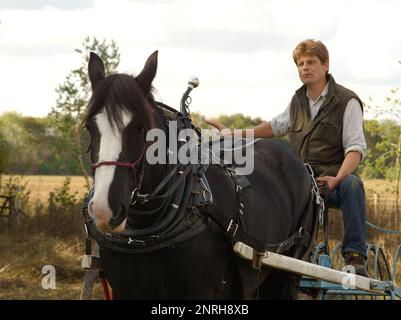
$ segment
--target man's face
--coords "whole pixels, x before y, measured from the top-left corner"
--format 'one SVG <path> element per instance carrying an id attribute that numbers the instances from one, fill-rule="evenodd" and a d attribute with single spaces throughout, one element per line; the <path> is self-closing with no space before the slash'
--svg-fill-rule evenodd
<path id="1" fill-rule="evenodd" d="M 312 85 L 321 81 L 325 81 L 327 71 L 329 70 L 329 65 L 328 61 L 322 64 L 320 60 L 317 56 L 302 56 L 298 59 L 297 64 L 300 80 L 307 86 Z"/>

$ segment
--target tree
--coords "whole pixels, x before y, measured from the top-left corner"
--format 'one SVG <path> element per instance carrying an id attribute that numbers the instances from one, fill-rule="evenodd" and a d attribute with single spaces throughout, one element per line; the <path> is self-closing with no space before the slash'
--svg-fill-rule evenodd
<path id="1" fill-rule="evenodd" d="M 395 121 L 390 119 L 382 120 L 380 121 L 375 119 L 373 120 L 364 120 L 364 129 L 365 137 L 368 148 L 366 157 L 360 167 L 361 171 L 361 175 L 365 178 L 377 178 L 379 179 L 386 178 L 395 179 L 394 173 L 396 160 L 396 156 L 393 150 L 393 146 L 397 143 L 400 130 L 399 124 Z"/>
<path id="2" fill-rule="evenodd" d="M 397 122 L 398 126 L 397 130 L 398 138 L 396 143 L 390 143 L 386 145 L 387 149 L 386 153 L 394 155 L 396 159 L 395 164 L 397 173 L 396 174 L 397 179 L 396 190 L 396 218 L 398 215 L 399 210 L 398 201 L 400 193 L 401 169 L 401 131 L 399 126 L 401 122 L 401 99 L 399 95 L 399 88 L 391 89 L 390 96 L 386 98 L 382 106 L 367 106 L 367 109 L 373 112 L 376 116 L 376 117 L 384 115 L 389 116 Z M 396 220 L 396 226 L 398 225 L 398 221 Z M 401 60 L 397 62 L 401 64 Z M 389 139 L 385 139 L 386 141 L 391 140 Z"/>
<path id="3" fill-rule="evenodd" d="M 5 172 L 6 172 L 9 162 L 10 158 L 10 146 L 8 142 L 4 136 L 2 132 L 0 132 L 0 176 Z M 1 186 L 1 182 L 0 180 L 0 184 Z"/>
<path id="4" fill-rule="evenodd" d="M 7 172 L 14 174 L 42 174 L 55 173 L 49 168 L 57 164 L 52 147 L 56 142 L 54 137 L 49 129 L 49 120 L 45 118 L 26 117 L 14 112 L 8 112 L 0 116 L 0 142 L 4 150 L 0 150 L 0 159 L 8 158 Z"/>
<path id="5" fill-rule="evenodd" d="M 58 97 L 56 101 L 56 105 L 49 114 L 53 128 L 59 136 L 58 144 L 56 146 L 56 151 L 59 158 L 67 160 L 64 165 L 69 166 L 72 172 L 81 171 L 85 177 L 88 187 L 89 185 L 88 174 L 85 168 L 85 164 L 82 156 L 85 151 L 82 145 L 81 141 L 89 139 L 85 132 L 81 131 L 79 125 L 88 102 L 91 88 L 87 75 L 87 67 L 89 59 L 89 53 L 92 51 L 101 57 L 105 65 L 106 73 L 114 72 L 118 66 L 120 61 L 120 56 L 119 49 L 115 41 L 107 42 L 106 40 L 100 41 L 95 38 L 86 37 L 82 45 L 82 49 L 74 49 L 81 57 L 82 62 L 80 67 L 71 71 L 66 78 L 63 83 L 58 86 L 56 90 Z M 68 154 L 73 154 L 73 159 L 68 159 Z"/>

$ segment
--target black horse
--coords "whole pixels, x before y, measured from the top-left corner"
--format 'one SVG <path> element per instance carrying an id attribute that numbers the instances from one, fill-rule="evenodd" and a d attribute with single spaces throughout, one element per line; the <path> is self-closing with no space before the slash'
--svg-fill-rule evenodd
<path id="1" fill-rule="evenodd" d="M 241 233 L 266 249 L 279 250 L 285 254 L 302 258 L 310 241 L 295 241 L 302 230 L 311 235 L 314 223 L 307 214 L 311 205 L 311 178 L 304 165 L 291 150 L 279 143 L 267 140 L 258 140 L 254 145 L 254 171 L 242 180 L 224 165 L 194 166 L 155 163 L 151 165 L 145 155 L 150 145 L 145 138 L 148 131 L 157 128 L 168 135 L 168 120 L 177 119 L 179 128 L 184 126 L 181 114 L 155 101 L 151 93 L 151 85 L 157 70 L 157 51 L 148 58 L 142 72 L 136 77 L 125 74 L 113 74 L 106 76 L 103 62 L 96 54 L 91 53 L 88 69 L 93 91 L 85 119 L 85 125 L 91 136 L 90 150 L 94 179 L 94 187 L 88 206 L 87 225 L 90 233 L 99 243 L 102 268 L 113 290 L 113 296 L 117 299 L 291 299 L 296 298 L 298 278 L 290 274 L 269 268 L 253 269 L 249 262 L 241 259 L 233 252 L 233 244 Z M 205 197 L 205 182 L 210 185 L 210 197 Z M 230 221 L 230 227 L 223 224 Z"/>

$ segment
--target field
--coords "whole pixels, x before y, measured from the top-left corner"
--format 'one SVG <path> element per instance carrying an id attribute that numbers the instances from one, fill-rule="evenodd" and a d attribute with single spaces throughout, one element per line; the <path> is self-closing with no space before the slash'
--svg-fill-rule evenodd
<path id="1" fill-rule="evenodd" d="M 27 189 L 30 193 L 30 197 L 32 201 L 38 201 L 45 202 L 48 200 L 50 192 L 54 192 L 57 188 L 61 188 L 66 178 L 65 176 L 24 176 L 22 181 L 27 184 Z M 79 197 L 83 197 L 87 189 L 85 185 L 85 179 L 80 176 L 71 176 L 70 187 L 72 193 L 77 193 Z M 6 175 L 2 177 L 5 182 L 10 177 Z"/>
<path id="2" fill-rule="evenodd" d="M 66 178 L 65 176 L 23 176 L 23 182 L 27 184 L 27 189 L 31 194 L 31 198 L 34 200 L 47 201 L 50 192 L 54 192 L 55 188 L 61 188 Z M 395 197 L 396 184 L 395 181 L 372 179 L 370 180 L 364 180 L 365 189 L 367 194 L 367 198 L 371 198 L 375 192 L 382 197 Z M 73 193 L 77 192 L 81 197 L 86 193 L 85 179 L 80 176 L 71 176 L 70 188 Z M 5 181 L 10 178 L 5 174 L 2 179 Z"/>
<path id="3" fill-rule="evenodd" d="M 84 234 L 82 226 L 83 222 L 80 213 L 81 200 L 86 191 L 85 180 L 81 177 L 71 177 L 67 192 L 75 196 L 76 202 L 71 203 L 69 208 L 61 214 L 48 212 L 49 196 L 51 192 L 60 192 L 66 177 L 58 176 L 24 176 L 21 181 L 25 186 L 25 193 L 29 192 L 29 202 L 25 209 L 27 214 L 23 218 L 26 222 L 21 225 L 17 232 L 12 232 L 4 225 L 4 221 L 0 220 L 0 299 L 79 299 L 80 292 L 84 273 L 81 268 L 81 259 L 83 255 Z M 367 220 L 388 229 L 401 229 L 400 219 L 396 220 L 394 202 L 389 202 L 389 198 L 395 198 L 395 182 L 379 180 L 368 180 L 364 182 L 368 200 Z M 397 246 L 401 241 L 401 236 L 385 235 L 368 227 L 367 232 L 368 241 L 381 244 L 391 263 Z M 330 218 L 330 241 L 332 248 L 337 241 L 341 241 L 343 232 L 341 213 L 334 211 Z M 42 289 L 42 279 L 46 276 L 42 272 L 42 268 L 47 265 L 54 266 L 56 273 L 56 289 Z M 94 290 L 94 299 L 103 299 L 99 281 Z M 401 285 L 401 264 L 398 268 L 397 281 Z M 10 178 L 4 175 L 2 179 L 3 184 Z M 376 196 L 376 206 L 372 201 Z M 397 220 L 398 227 L 394 226 Z"/>
<path id="4" fill-rule="evenodd" d="M 80 215 L 80 202 L 86 191 L 84 177 L 71 177 L 68 194 L 74 194 L 77 200 L 77 205 L 72 207 L 74 217 L 68 218 L 71 212 L 63 212 L 64 217 L 54 217 L 46 215 L 47 207 L 50 193 L 61 189 L 66 177 L 54 176 L 24 176 L 21 181 L 26 187 L 25 192 L 30 194 L 28 206 L 24 211 L 26 215 L 22 217 L 22 225 L 17 232 L 11 232 L 5 225 L 5 221 L 0 219 L 0 299 L 79 299 L 84 272 L 81 268 L 81 261 L 84 250 L 84 242 L 83 221 Z M 54 266 L 56 273 L 56 289 L 42 288 L 42 279 L 47 275 L 42 273 L 42 268 L 49 265 Z M 94 289 L 94 298 L 101 299 L 103 298 L 99 282 Z M 10 178 L 4 175 L 1 179 L 4 183 Z"/>

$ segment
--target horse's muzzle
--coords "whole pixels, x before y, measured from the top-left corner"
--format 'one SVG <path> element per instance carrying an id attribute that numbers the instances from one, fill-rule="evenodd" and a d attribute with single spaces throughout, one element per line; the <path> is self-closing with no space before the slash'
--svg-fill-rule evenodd
<path id="1" fill-rule="evenodd" d="M 127 216 L 127 210 L 125 206 L 121 205 L 120 204 L 119 209 L 117 214 L 112 216 L 108 223 L 111 228 L 114 229 L 121 225 L 123 223 Z"/>
<path id="2" fill-rule="evenodd" d="M 98 229 L 103 232 L 110 233 L 118 233 L 123 231 L 125 227 L 126 221 L 127 216 L 123 206 L 120 206 L 116 215 L 113 215 L 111 210 L 102 206 L 98 206 L 94 201 L 90 201 L 88 208 L 88 212 L 89 216 L 93 219 Z"/>

